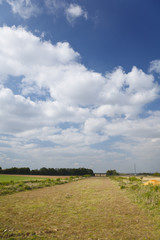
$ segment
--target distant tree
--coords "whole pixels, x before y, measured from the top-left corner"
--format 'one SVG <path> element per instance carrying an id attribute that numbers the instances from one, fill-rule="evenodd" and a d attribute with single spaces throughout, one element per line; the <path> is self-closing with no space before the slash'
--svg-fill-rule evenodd
<path id="1" fill-rule="evenodd" d="M 1 173 L 8 174 L 26 174 L 26 175 L 30 174 L 30 168 L 25 168 L 27 167 L 22 168 L 12 167 L 13 168 L 4 169 L 0 171 Z"/>
<path id="2" fill-rule="evenodd" d="M 138 175 L 142 175 L 149 176 L 154 175 L 151 173 L 143 172 L 141 173 L 136 174 Z"/>
<path id="3" fill-rule="evenodd" d="M 18 174 L 22 174 L 29 175 L 30 173 L 30 168 L 26 167 L 22 167 L 24 168 L 18 168 Z"/>
<path id="4" fill-rule="evenodd" d="M 14 167 L 2 170 L 1 166 L 0 169 L 0 173 L 9 174 L 15 174 L 38 175 L 42 175 L 59 176 L 74 176 L 79 175 L 77 176 L 88 175 L 94 175 L 94 173 L 92 169 L 80 168 L 55 168 L 57 169 L 51 168 L 46 168 L 44 167 L 38 170 L 38 169 L 29 170 L 31 169 L 29 168 L 20 168 Z"/>
<path id="5" fill-rule="evenodd" d="M 106 172 L 106 176 L 110 176 L 119 175 L 119 173 L 115 170 L 109 170 Z"/>
<path id="6" fill-rule="evenodd" d="M 34 169 L 30 171 L 30 174 L 33 175 L 40 175 L 40 173 L 38 169 Z"/>
<path id="7" fill-rule="evenodd" d="M 159 172 L 155 172 L 154 174 L 153 172 L 153 176 L 155 176 L 160 177 L 160 173 Z"/>
<path id="8" fill-rule="evenodd" d="M 5 169 L 3 171 L 4 174 L 18 174 L 18 168 L 14 167 L 11 168 Z"/>
<path id="9" fill-rule="evenodd" d="M 39 170 L 41 176 L 42 175 L 48 175 L 48 169 L 44 167 Z"/>

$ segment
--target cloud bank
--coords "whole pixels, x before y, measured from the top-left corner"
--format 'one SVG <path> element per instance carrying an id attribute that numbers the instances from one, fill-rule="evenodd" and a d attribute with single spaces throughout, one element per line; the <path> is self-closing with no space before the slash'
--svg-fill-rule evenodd
<path id="1" fill-rule="evenodd" d="M 0 123 L 1 121 L 0 130 L 1 135 L 0 146 L 0 162 L 3 167 L 26 165 L 32 167 L 66 167 L 81 166 L 90 167 L 98 171 L 102 171 L 105 168 L 117 166 L 120 171 L 126 170 L 130 168 L 134 161 L 138 162 L 141 172 L 150 168 L 154 171 L 153 165 L 157 166 L 158 158 L 160 151 L 157 147 L 160 141 L 160 111 L 150 111 L 146 108 L 150 103 L 159 98 L 159 94 L 160 88 L 152 73 L 146 73 L 134 66 L 127 74 L 122 67 L 117 67 L 111 72 L 104 75 L 100 73 L 89 70 L 81 62 L 80 54 L 73 49 L 68 42 L 59 42 L 54 45 L 51 43 L 43 40 L 32 33 L 21 27 L 9 27 L 5 26 L 0 28 Z M 150 70 L 155 71 L 159 73 L 160 66 L 158 60 L 151 62 Z"/>

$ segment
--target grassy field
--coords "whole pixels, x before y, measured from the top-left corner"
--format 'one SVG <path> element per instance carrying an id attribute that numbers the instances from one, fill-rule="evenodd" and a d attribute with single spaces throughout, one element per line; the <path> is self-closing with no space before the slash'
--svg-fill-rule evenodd
<path id="1" fill-rule="evenodd" d="M 38 239 L 71 240 L 107 240 L 143 240 L 149 239 L 152 240 L 160 240 L 160 217 L 158 213 L 146 209 L 134 204 L 127 191 L 120 189 L 118 182 L 113 181 L 108 178 L 103 177 L 99 178 L 94 177 L 63 185 L 57 185 L 49 188 L 45 188 L 32 191 L 23 192 L 4 196 L 0 196 L 0 239 Z"/>
<path id="2" fill-rule="evenodd" d="M 31 175 L 33 176 L 27 175 L 10 175 L 0 174 L 0 183 L 4 182 L 8 182 L 12 181 L 16 182 L 21 181 L 38 180 L 42 180 L 43 178 L 47 179 L 45 178 L 56 179 L 58 178 L 63 179 L 68 177 L 70 176 L 43 176 Z"/>
<path id="3" fill-rule="evenodd" d="M 47 176 L 24 176 L 6 175 L 0 175 L 0 196 L 3 195 L 11 194 L 24 191 L 33 190 L 46 187 L 50 187 L 56 185 L 64 184 L 69 182 L 78 180 L 84 178 L 84 177 L 73 176 L 67 177 Z"/>
<path id="4" fill-rule="evenodd" d="M 0 183 L 13 181 L 16 182 L 23 181 L 27 181 L 32 180 L 41 179 L 41 178 L 37 176 L 36 177 L 32 176 L 34 177 L 30 176 L 22 176 L 18 175 L 20 176 L 16 175 L 0 175 Z"/>

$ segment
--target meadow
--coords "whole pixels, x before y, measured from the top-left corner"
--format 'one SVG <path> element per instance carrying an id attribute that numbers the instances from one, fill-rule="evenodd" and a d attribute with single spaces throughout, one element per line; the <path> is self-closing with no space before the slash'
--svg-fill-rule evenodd
<path id="1" fill-rule="evenodd" d="M 36 176 L 28 176 L 14 175 L 7 175 L 3 174 L 5 175 L 0 174 L 0 183 L 13 181 L 15 182 L 24 181 L 35 180 L 39 180 L 42 178 L 38 176 L 34 177 Z"/>
<path id="2" fill-rule="evenodd" d="M 30 239 L 76 240 L 76 239 L 83 240 L 130 240 L 134 239 L 147 240 L 145 239 L 160 240 L 160 226 L 159 205 L 157 204 L 152 208 L 148 207 L 144 207 L 135 202 L 134 196 L 138 188 L 130 186 L 140 184 L 141 180 L 129 179 L 111 179 L 107 177 L 92 177 L 90 178 L 85 178 L 80 181 L 71 181 L 70 183 L 57 185 L 29 191 L 20 192 L 9 195 L 0 196 L 0 238 L 9 240 L 24 239 Z"/>
<path id="3" fill-rule="evenodd" d="M 29 190 L 33 190 L 46 187 L 50 187 L 56 185 L 64 184 L 69 182 L 78 180 L 83 178 L 85 177 L 72 176 L 68 177 L 60 176 L 56 177 L 50 176 L 24 176 L 18 175 L 20 176 L 10 175 L 0 175 L 0 196 L 3 195 L 11 194 L 15 193 Z"/>

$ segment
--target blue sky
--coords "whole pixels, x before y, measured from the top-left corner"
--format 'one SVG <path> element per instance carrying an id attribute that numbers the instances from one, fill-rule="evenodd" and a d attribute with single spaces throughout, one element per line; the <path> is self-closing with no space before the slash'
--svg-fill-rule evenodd
<path id="1" fill-rule="evenodd" d="M 138 172 L 151 172 L 160 171 L 160 77 L 160 31 L 159 27 L 160 19 L 160 4 L 158 0 L 100 0 L 77 1 L 65 0 L 0 0 L 0 7 L 0 153 L 0 164 L 1 168 L 27 166 L 31 168 L 52 167 L 84 167 L 91 168 L 96 172 L 103 172 L 110 168 L 122 172 L 133 172 L 135 163 Z"/>

